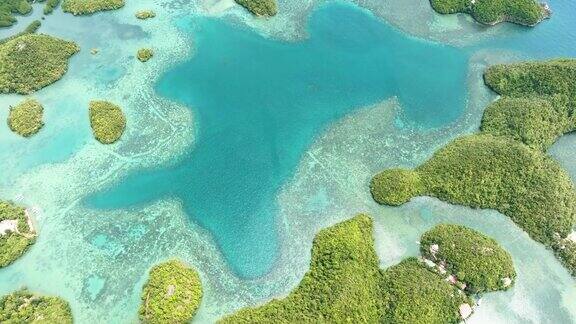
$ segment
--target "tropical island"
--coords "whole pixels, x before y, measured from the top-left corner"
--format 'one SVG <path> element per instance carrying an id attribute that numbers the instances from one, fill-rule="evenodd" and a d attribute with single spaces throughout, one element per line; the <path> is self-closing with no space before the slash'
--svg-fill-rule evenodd
<path id="1" fill-rule="evenodd" d="M 142 62 L 146 62 L 152 58 L 154 54 L 153 50 L 148 48 L 143 48 L 138 50 L 137 55 L 138 60 Z"/>
<path id="2" fill-rule="evenodd" d="M 262 16 L 266 17 L 275 16 L 277 13 L 277 5 L 276 0 L 236 0 L 234 1 L 248 10 L 248 11 L 257 16 Z"/>
<path id="3" fill-rule="evenodd" d="M 142 322 L 147 323 L 186 323 L 192 319 L 196 312 L 200 304 L 202 297 L 202 287 L 199 275 L 194 269 L 189 267 L 179 260 L 171 260 L 155 266 L 150 270 L 149 278 L 143 288 L 141 297 L 142 301 L 139 311 L 139 317 Z"/>
<path id="4" fill-rule="evenodd" d="M 379 268 L 372 235 L 373 231 L 372 219 L 364 214 L 320 231 L 314 239 L 310 268 L 298 286 L 286 298 L 273 300 L 259 307 L 243 309 L 222 319 L 220 323 L 255 323 L 268 322 L 281 323 L 310 322 L 427 323 L 457 323 L 471 315 L 475 304 L 473 295 L 482 292 L 508 289 L 513 283 L 515 273 L 510 255 L 493 240 L 477 232 L 461 226 L 441 225 L 424 234 L 422 248 L 424 257 L 419 259 L 414 257 L 407 258 L 398 264 L 385 270 Z M 461 258 L 474 258 L 469 262 L 488 265 L 475 268 Z"/>
<path id="5" fill-rule="evenodd" d="M 124 7 L 124 0 L 63 0 L 62 6 L 62 10 L 65 12 L 71 13 L 74 15 L 89 15 L 101 11 L 115 10 Z"/>
<path id="6" fill-rule="evenodd" d="M 36 237 L 36 233 L 34 229 L 33 224 L 25 208 L 17 205 L 11 202 L 4 201 L 0 201 L 0 268 L 7 266 L 22 256 L 35 241 Z"/>
<path id="7" fill-rule="evenodd" d="M 12 131 L 24 137 L 29 137 L 37 133 L 42 128 L 44 124 L 42 120 L 43 116 L 43 107 L 37 100 L 31 99 L 27 99 L 16 106 L 10 107 L 10 111 L 8 119 L 8 125 Z"/>
<path id="8" fill-rule="evenodd" d="M 494 209 L 509 217 L 535 240 L 552 249 L 572 274 L 576 275 L 576 243 L 569 238 L 576 223 L 576 194 L 572 181 L 561 165 L 544 153 L 561 135 L 576 129 L 576 117 L 574 112 L 576 107 L 576 60 L 553 60 L 545 62 L 498 65 L 489 68 L 484 75 L 485 83 L 502 97 L 485 110 L 480 133 L 458 138 L 439 150 L 425 163 L 413 170 L 399 169 L 384 170 L 371 180 L 370 189 L 373 197 L 378 203 L 395 206 L 403 204 L 416 196 L 431 196 L 450 203 L 465 205 L 473 208 Z"/>
<path id="9" fill-rule="evenodd" d="M 104 144 L 112 144 L 119 140 L 125 130 L 126 124 L 126 118 L 120 107 L 108 101 L 90 101 L 89 108 L 90 124 L 92 128 L 94 136 L 98 141 Z"/>
<path id="10" fill-rule="evenodd" d="M 73 323 L 71 310 L 69 304 L 65 301 L 58 297 L 37 295 L 25 289 L 23 289 L 4 296 L 0 297 L 0 322 L 5 323 L 48 323 L 71 324 Z"/>
<path id="11" fill-rule="evenodd" d="M 4 64 L 0 65 L 0 93 L 8 93 L 29 94 L 49 85 L 60 79 L 66 73 L 68 66 L 68 60 L 81 49 L 74 43 L 43 34 L 26 33 L 0 44 L 0 59 Z"/>
<path id="12" fill-rule="evenodd" d="M 509 22 L 527 26 L 534 26 L 543 20 L 550 17 L 551 11 L 547 4 L 542 4 L 534 0 L 472 0 L 468 1 L 456 0 L 430 0 L 432 6 L 435 11 L 442 14 L 465 13 L 470 14 L 477 22 L 487 25 L 495 25 L 502 22 Z"/>

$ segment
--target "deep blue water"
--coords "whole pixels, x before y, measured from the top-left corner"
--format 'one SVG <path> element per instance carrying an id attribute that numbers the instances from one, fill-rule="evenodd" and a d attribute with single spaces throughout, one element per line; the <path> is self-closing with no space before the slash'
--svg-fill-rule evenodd
<path id="1" fill-rule="evenodd" d="M 422 128 L 439 127 L 457 119 L 464 110 L 468 54 L 459 49 L 410 37 L 392 28 L 368 13 L 350 5 L 330 4 L 316 11 L 309 21 L 309 39 L 294 44 L 265 38 L 251 31 L 222 20 L 195 17 L 179 22 L 185 32 L 193 35 L 196 51 L 194 56 L 166 73 L 157 84 L 158 94 L 184 104 L 195 112 L 198 140 L 181 162 L 174 166 L 134 173 L 115 186 L 90 198 L 87 203 L 92 207 L 112 209 L 144 204 L 166 197 L 180 198 L 190 217 L 212 233 L 232 269 L 241 277 L 253 278 L 266 273 L 274 263 L 278 246 L 276 230 L 276 194 L 283 183 L 292 176 L 302 155 L 316 136 L 331 122 L 358 108 L 396 95 L 404 108 L 403 118 Z"/>

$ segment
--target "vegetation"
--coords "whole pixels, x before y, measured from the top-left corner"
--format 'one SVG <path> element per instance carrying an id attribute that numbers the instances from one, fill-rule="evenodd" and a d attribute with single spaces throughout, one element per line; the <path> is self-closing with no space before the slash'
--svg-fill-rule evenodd
<path id="1" fill-rule="evenodd" d="M 466 284 L 466 290 L 473 293 L 487 292 L 508 289 L 515 278 L 516 274 L 510 254 L 499 246 L 496 241 L 476 231 L 459 225 L 441 224 L 426 232 L 421 239 L 421 253 L 431 260 L 445 262 L 448 272 L 453 273 L 458 279 Z"/>
<path id="2" fill-rule="evenodd" d="M 235 0 L 235 2 L 244 7 L 253 14 L 259 16 L 275 16 L 277 13 L 277 5 L 276 0 Z"/>
<path id="3" fill-rule="evenodd" d="M 44 14 L 51 14 L 56 7 L 57 7 L 60 2 L 60 0 L 44 0 L 46 3 L 44 9 Z"/>
<path id="4" fill-rule="evenodd" d="M 137 55 L 138 60 L 139 60 L 142 62 L 146 62 L 152 58 L 154 53 L 153 53 L 152 49 L 147 48 L 143 48 L 138 50 Z"/>
<path id="5" fill-rule="evenodd" d="M 26 34 L 9 40 L 7 42 L 0 44 L 0 61 L 4 63 L 0 67 L 0 93 L 11 93 L 28 94 L 38 90 L 60 79 L 67 70 L 69 58 L 80 50 L 75 43 L 62 40 L 47 35 L 39 34 Z"/>
<path id="6" fill-rule="evenodd" d="M 32 228 L 30 228 L 24 208 L 16 205 L 10 202 L 0 201 L 0 223 L 5 225 L 11 222 L 15 222 L 15 228 L 11 228 L 5 231 L 0 232 L 0 268 L 7 266 L 24 254 L 35 241 L 35 234 Z"/>
<path id="7" fill-rule="evenodd" d="M 463 13 L 468 13 L 478 22 L 489 25 L 493 25 L 505 21 L 507 21 L 523 25 L 532 26 L 537 24 L 550 15 L 549 9 L 545 8 L 535 0 L 436 0 L 430 0 L 432 7 L 438 12 L 442 14 Z"/>
<path id="8" fill-rule="evenodd" d="M 20 36 L 28 34 L 32 34 L 36 32 L 39 28 L 41 26 L 41 22 L 38 20 L 36 20 L 31 23 L 21 32 L 15 34 L 11 36 L 0 40 L 0 45 L 5 43 Z"/>
<path id="9" fill-rule="evenodd" d="M 470 304 L 471 300 L 466 295 L 434 273 L 426 269 L 417 259 L 412 257 L 405 260 L 383 272 L 382 289 L 384 293 L 385 309 L 384 323 L 458 323 L 462 320 L 458 310 L 460 305 L 465 303 Z"/>
<path id="10" fill-rule="evenodd" d="M 89 108 L 90 122 L 95 138 L 103 144 L 111 144 L 119 140 L 125 129 L 126 123 L 126 119 L 120 107 L 107 101 L 91 101 Z"/>
<path id="11" fill-rule="evenodd" d="M 409 258 L 384 271 L 379 269 L 372 236 L 373 228 L 372 219 L 365 215 L 359 215 L 351 219 L 320 231 L 313 242 L 311 266 L 298 286 L 285 298 L 271 301 L 259 307 L 253 308 L 245 308 L 221 320 L 222 323 L 404 323 L 458 323 L 462 319 L 459 314 L 459 306 L 463 304 L 471 304 L 472 300 L 464 293 L 415 258 Z M 471 246 L 457 238 L 453 241 L 465 249 Z"/>
<path id="12" fill-rule="evenodd" d="M 140 307 L 139 314 L 140 319 L 145 323 L 186 323 L 190 321 L 195 314 L 200 304 L 202 297 L 202 290 L 200 278 L 196 271 L 177 260 L 173 260 L 157 265 L 151 269 L 149 278 L 143 289 L 142 297 L 142 303 Z"/>
<path id="13" fill-rule="evenodd" d="M 575 248 L 564 239 L 571 231 L 576 222 L 576 193 L 569 177 L 557 162 L 545 155 L 545 150 L 563 134 L 576 129 L 576 60 L 554 60 L 549 62 L 499 65 L 490 68 L 485 74 L 485 83 L 503 97 L 486 110 L 482 123 L 481 133 L 457 139 L 435 153 L 431 159 L 414 170 L 387 170 L 374 177 L 371 183 L 371 189 L 374 199 L 381 204 L 396 205 L 410 199 L 410 195 L 429 195 L 451 203 L 466 205 L 475 208 L 495 209 L 508 216 L 534 239 L 553 249 L 557 255 L 572 273 L 576 275 Z M 406 188 L 411 182 L 414 188 Z"/>
<path id="14" fill-rule="evenodd" d="M 63 11 L 71 13 L 74 15 L 87 15 L 95 13 L 101 11 L 111 10 L 115 10 L 120 8 L 124 6 L 124 0 L 63 0 L 62 7 Z"/>
<path id="15" fill-rule="evenodd" d="M 72 315 L 70 307 L 68 303 L 59 297 L 45 296 L 36 295 L 26 290 L 20 290 L 7 295 L 0 297 L 0 322 L 5 323 L 48 323 L 73 324 Z"/>
<path id="16" fill-rule="evenodd" d="M 44 124 L 42 120 L 43 114 L 43 107 L 39 102 L 33 99 L 27 99 L 14 107 L 10 107 L 10 111 L 8 121 L 9 126 L 12 131 L 24 137 L 29 137 L 37 133 L 42 128 Z"/>
<path id="17" fill-rule="evenodd" d="M 140 11 L 139 11 L 135 14 L 136 18 L 143 20 L 154 18 L 156 15 L 154 11 L 150 10 L 142 10 Z"/>
<path id="18" fill-rule="evenodd" d="M 32 11 L 31 1 L 25 0 L 2 0 L 0 3 L 0 27 L 8 27 L 13 25 L 16 21 L 13 14 L 26 15 Z"/>

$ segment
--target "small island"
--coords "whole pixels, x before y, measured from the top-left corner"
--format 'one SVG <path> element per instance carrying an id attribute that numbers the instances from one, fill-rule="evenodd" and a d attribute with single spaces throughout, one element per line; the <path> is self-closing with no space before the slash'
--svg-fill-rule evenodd
<path id="1" fill-rule="evenodd" d="M 27 99 L 14 107 L 10 107 L 10 111 L 8 119 L 8 125 L 12 131 L 24 137 L 30 137 L 38 132 L 42 128 L 44 124 L 42 120 L 43 118 L 43 106 L 37 101 L 33 99 Z"/>
<path id="2" fill-rule="evenodd" d="M 551 11 L 547 4 L 538 3 L 537 0 L 472 0 L 468 1 L 456 0 L 430 0 L 432 6 L 435 11 L 442 14 L 465 13 L 470 14 L 477 22 L 487 25 L 495 25 L 502 22 L 509 22 L 527 26 L 534 26 L 543 20 L 550 17 Z"/>
<path id="3" fill-rule="evenodd" d="M 122 8 L 124 5 L 124 0 L 63 0 L 62 6 L 62 10 L 65 12 L 71 13 L 74 15 L 89 15 L 101 11 L 114 10 Z"/>
<path id="4" fill-rule="evenodd" d="M 483 77 L 487 85 L 503 97 L 488 107 L 484 115 L 480 133 L 458 138 L 439 150 L 425 163 L 413 170 L 399 169 L 390 169 L 377 174 L 371 181 L 370 188 L 373 198 L 380 204 L 396 206 L 407 202 L 413 197 L 427 195 L 451 203 L 486 209 L 494 209 L 509 217 L 535 240 L 552 249 L 572 274 L 576 276 L 576 241 L 569 239 L 576 221 L 576 192 L 569 176 L 559 163 L 546 155 L 546 151 L 561 135 L 576 130 L 576 117 L 574 113 L 576 106 L 576 60 L 554 60 L 545 62 L 499 65 L 489 68 Z"/>
<path id="5" fill-rule="evenodd" d="M 24 208 L 16 205 L 11 202 L 4 201 L 0 201 L 0 268 L 7 266 L 22 256 L 35 241 L 36 235 L 33 226 L 32 221 Z"/>
<path id="6" fill-rule="evenodd" d="M 150 19 L 155 17 L 156 15 L 154 11 L 150 10 L 143 10 L 136 12 L 135 17 L 141 20 L 143 20 Z"/>
<path id="7" fill-rule="evenodd" d="M 197 272 L 180 261 L 176 260 L 172 260 L 155 266 L 150 270 L 149 278 L 143 288 L 141 297 L 142 301 L 139 311 L 139 318 L 144 323 L 187 323 L 193 318 L 200 304 L 203 294 L 201 282 L 200 278 Z"/>
<path id="8" fill-rule="evenodd" d="M 91 101 L 89 107 L 90 122 L 95 138 L 100 142 L 104 144 L 112 144 L 119 140 L 125 130 L 126 124 L 126 119 L 120 107 L 112 103 L 105 101 Z"/>
<path id="9" fill-rule="evenodd" d="M 48 323 L 73 324 L 72 312 L 68 303 L 59 297 L 37 295 L 27 290 L 23 289 L 1 297 L 0 300 L 0 322 L 5 323 Z"/>
<path id="10" fill-rule="evenodd" d="M 16 22 L 16 18 L 14 18 L 14 14 L 25 15 L 29 14 L 32 10 L 32 7 L 28 0 L 3 0 L 0 4 L 0 27 L 10 27 Z"/>
<path id="11" fill-rule="evenodd" d="M 0 61 L 4 63 L 0 67 L 0 93 L 8 93 L 29 94 L 53 83 L 60 79 L 67 71 L 69 59 L 80 50 L 75 43 L 42 34 L 29 33 L 10 39 L 4 43 L 0 43 Z"/>
<path id="12" fill-rule="evenodd" d="M 277 5 L 276 0 L 236 0 L 234 1 L 248 10 L 248 11 L 257 16 L 262 16 L 269 17 L 277 15 Z"/>
<path id="13" fill-rule="evenodd" d="M 491 259 L 494 255 L 508 255 L 497 244 L 479 233 L 460 226 L 449 226 L 439 227 L 424 234 L 424 239 L 439 239 L 431 244 L 439 247 L 433 261 L 429 259 L 408 258 L 396 265 L 385 270 L 380 269 L 374 246 L 372 219 L 366 215 L 360 215 L 321 231 L 314 238 L 310 269 L 296 288 L 286 298 L 273 300 L 256 308 L 248 307 L 222 319 L 220 323 L 299 323 L 303 322 L 356 323 L 457 323 L 471 315 L 475 301 L 466 283 L 476 283 L 475 279 L 480 278 L 478 287 L 490 286 L 486 291 L 507 289 L 515 275 L 510 257 Z M 470 269 L 460 259 L 461 254 L 470 257 L 479 249 L 487 247 L 494 251 L 472 256 L 477 264 L 493 262 L 494 269 L 487 267 Z M 491 278 L 495 278 L 509 285 L 492 286 Z M 457 269 L 467 270 L 465 278 L 460 278 L 461 273 L 451 272 Z M 458 252 L 444 244 L 455 244 L 461 248 Z M 453 236 L 451 241 L 442 240 L 444 235 Z M 429 249 L 423 245 L 422 250 Z"/>
<path id="14" fill-rule="evenodd" d="M 147 48 L 143 48 L 138 50 L 137 55 L 138 60 L 139 60 L 142 62 L 146 62 L 152 58 L 154 54 L 152 49 Z"/>

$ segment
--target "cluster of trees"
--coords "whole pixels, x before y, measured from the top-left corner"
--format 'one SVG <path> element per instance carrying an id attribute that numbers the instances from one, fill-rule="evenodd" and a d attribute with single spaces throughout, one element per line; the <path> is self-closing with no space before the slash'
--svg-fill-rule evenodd
<path id="1" fill-rule="evenodd" d="M 416 258 L 408 258 L 396 265 L 385 270 L 379 268 L 372 235 L 373 231 L 372 219 L 365 215 L 360 215 L 319 232 L 313 242 L 311 266 L 298 286 L 285 299 L 273 300 L 260 307 L 243 309 L 221 320 L 222 323 L 275 323 L 330 322 L 338 323 L 349 322 L 376 323 L 458 323 L 462 319 L 459 313 L 459 305 L 473 303 L 471 297 L 447 281 L 443 277 Z M 453 242 L 461 247 L 468 256 L 479 259 L 479 263 L 492 262 L 499 270 L 511 266 L 510 260 L 501 259 L 489 260 L 493 255 L 486 254 L 474 255 L 475 251 L 467 250 L 476 247 L 468 243 L 468 239 L 480 237 L 479 233 L 460 227 L 445 227 L 433 231 L 446 233 L 453 236 Z M 503 275 L 498 270 L 482 267 L 475 269 L 465 269 L 470 278 L 491 277 L 496 270 L 497 275 Z M 461 266 L 461 260 L 448 254 L 446 258 L 447 263 L 454 261 L 453 270 Z M 480 244 L 488 242 L 497 253 L 503 253 L 499 246 L 487 238 Z"/>
<path id="2" fill-rule="evenodd" d="M 277 14 L 277 5 L 276 0 L 235 0 L 235 2 L 244 7 L 253 14 L 259 16 L 273 16 Z"/>
<path id="3" fill-rule="evenodd" d="M 28 94 L 38 90 L 60 79 L 67 70 L 69 58 L 80 50 L 75 43 L 63 40 L 46 35 L 40 34 L 24 34 L 0 44 L 0 59 L 3 63 L 0 67 L 0 93 L 9 93 Z"/>
<path id="4" fill-rule="evenodd" d="M 25 209 L 10 202 L 4 201 L 0 201 L 0 222 L 5 221 L 17 221 L 17 230 L 12 230 L 0 236 L 0 268 L 5 267 L 9 265 L 24 254 L 35 241 L 35 234 L 31 228 L 29 227 L 28 220 L 25 213 Z"/>
<path id="5" fill-rule="evenodd" d="M 467 13 L 473 16 L 474 19 L 481 23 L 489 25 L 493 25 L 503 21 L 507 21 L 519 24 L 531 26 L 535 25 L 544 19 L 548 17 L 549 13 L 544 7 L 535 0 L 478 0 L 474 1 L 466 0 L 431 0 L 432 7 L 438 12 L 443 14 L 460 13 Z"/>
<path id="6" fill-rule="evenodd" d="M 124 6 L 124 0 L 63 0 L 62 7 L 64 12 L 72 13 L 74 15 L 88 15 L 96 12 L 108 10 L 115 10 L 120 8 Z"/>
<path id="7" fill-rule="evenodd" d="M 29 14 L 33 9 L 31 5 L 34 1 L 32 0 L 2 0 L 0 3 L 0 27 L 8 27 L 13 25 L 16 21 L 15 14 L 24 15 Z M 60 0 L 40 0 L 37 2 L 46 2 L 44 8 L 44 14 L 48 14 L 52 13 L 54 9 L 59 5 Z"/>
<path id="8" fill-rule="evenodd" d="M 139 312 L 140 320 L 145 323 L 186 323 L 190 321 L 195 314 L 200 304 L 203 294 L 201 282 L 200 278 L 197 272 L 180 261 L 176 260 L 172 260 L 155 266 L 150 271 L 149 278 L 144 286 L 141 298 L 142 302 Z"/>
<path id="9" fill-rule="evenodd" d="M 29 137 L 37 133 L 43 126 L 43 107 L 37 100 L 31 99 L 27 99 L 14 107 L 10 107 L 10 111 L 8 119 L 8 125 L 12 131 L 24 137 Z"/>
<path id="10" fill-rule="evenodd" d="M 371 190 L 374 199 L 381 204 L 398 205 L 417 195 L 433 196 L 448 202 L 478 208 L 495 209 L 508 216 L 534 239 L 553 249 L 572 273 L 576 273 L 575 251 L 574 244 L 563 239 L 571 232 L 576 220 L 576 194 L 573 184 L 566 171 L 554 160 L 545 154 L 546 149 L 563 134 L 576 129 L 575 115 L 576 101 L 576 62 L 572 60 L 556 60 L 540 63 L 525 63 L 495 66 L 487 70 L 484 77 L 487 85 L 504 97 L 486 109 L 480 133 L 456 139 L 435 153 L 432 158 L 414 170 L 387 169 L 372 179 Z"/>
<path id="11" fill-rule="evenodd" d="M 120 107 L 108 101 L 91 101 L 89 105 L 89 112 L 90 122 L 95 138 L 100 142 L 104 144 L 111 144 L 119 140 L 125 130 L 126 124 L 126 118 Z"/>
<path id="12" fill-rule="evenodd" d="M 49 296 L 42 296 L 34 294 L 24 289 L 11 293 L 0 298 L 0 322 L 5 323 L 48 323 L 73 324 L 71 310 L 69 304 L 61 298 Z"/>

